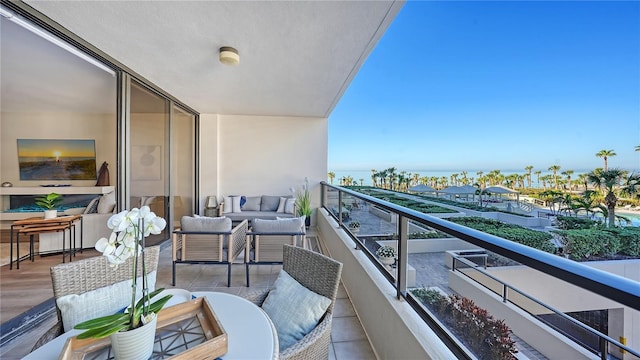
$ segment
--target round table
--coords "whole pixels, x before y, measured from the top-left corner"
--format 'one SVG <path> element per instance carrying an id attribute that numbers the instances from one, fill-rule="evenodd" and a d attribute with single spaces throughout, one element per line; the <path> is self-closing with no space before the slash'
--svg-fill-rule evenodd
<path id="1" fill-rule="evenodd" d="M 243 359 L 278 359 L 278 341 L 276 331 L 270 319 L 262 309 L 253 303 L 241 297 L 227 293 L 203 291 L 190 293 L 196 297 L 206 297 L 228 336 L 228 352 L 221 357 L 225 360 Z M 29 360 L 56 360 L 63 348 L 67 339 L 82 332 L 78 330 L 71 330 L 49 342 L 23 358 Z M 166 306 L 173 305 L 181 300 L 175 294 L 173 299 Z M 175 292 L 176 288 L 167 290 Z"/>

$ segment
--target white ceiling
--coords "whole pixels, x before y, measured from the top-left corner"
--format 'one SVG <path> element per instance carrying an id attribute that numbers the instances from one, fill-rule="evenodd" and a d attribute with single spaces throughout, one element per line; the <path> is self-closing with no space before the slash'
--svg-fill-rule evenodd
<path id="1" fill-rule="evenodd" d="M 243 114 L 328 117 L 364 61 L 402 6 L 403 2 L 393 1 L 174 1 L 26 1 L 29 5 L 139 74 L 200 113 Z M 4 94 L 26 78 L 30 84 L 40 77 L 53 76 L 49 85 L 57 90 L 68 85 L 94 87 L 97 94 L 109 79 L 103 71 L 81 63 L 79 59 L 69 60 L 70 54 L 63 54 L 66 63 L 55 69 L 44 68 L 42 62 L 30 65 L 31 59 L 5 57 L 6 38 L 28 36 L 11 31 L 6 32 L 4 19 L 2 26 L 2 105 L 4 110 Z M 240 66 L 231 67 L 221 64 L 217 58 L 220 46 L 234 46 L 240 53 Z M 40 41 L 42 53 L 27 56 L 54 56 L 64 50 L 55 51 Z M 14 80 L 15 73 L 5 71 L 5 66 L 22 66 L 22 80 Z M 57 79 L 51 72 L 60 72 Z M 9 65 L 9 61 L 22 63 Z"/>

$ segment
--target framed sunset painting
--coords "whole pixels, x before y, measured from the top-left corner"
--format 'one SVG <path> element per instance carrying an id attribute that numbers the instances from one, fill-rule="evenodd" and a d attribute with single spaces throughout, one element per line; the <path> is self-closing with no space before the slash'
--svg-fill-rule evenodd
<path id="1" fill-rule="evenodd" d="M 20 180 L 93 180 L 97 179 L 96 163 L 95 140 L 72 139 L 68 140 L 50 139 L 17 139 Z"/>

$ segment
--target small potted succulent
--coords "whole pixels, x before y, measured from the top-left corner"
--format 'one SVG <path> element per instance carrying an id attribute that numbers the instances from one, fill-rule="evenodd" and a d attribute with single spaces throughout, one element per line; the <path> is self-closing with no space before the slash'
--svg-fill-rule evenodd
<path id="1" fill-rule="evenodd" d="M 351 221 L 348 225 L 349 229 L 355 234 L 356 234 L 359 232 L 360 228 L 360 223 L 357 221 Z"/>
<path id="2" fill-rule="evenodd" d="M 35 204 L 45 209 L 44 214 L 44 219 L 51 219 L 57 217 L 57 208 L 62 202 L 62 195 L 55 193 L 51 193 L 49 194 L 40 196 L 35 199 Z"/>
<path id="3" fill-rule="evenodd" d="M 380 262 L 386 265 L 391 265 L 395 262 L 395 258 L 397 254 L 396 250 L 395 248 L 391 246 L 383 245 L 376 250 L 376 254 L 379 258 Z"/>

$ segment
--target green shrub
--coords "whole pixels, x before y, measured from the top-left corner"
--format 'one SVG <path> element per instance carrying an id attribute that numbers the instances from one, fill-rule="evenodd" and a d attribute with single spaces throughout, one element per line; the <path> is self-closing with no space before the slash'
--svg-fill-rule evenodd
<path id="1" fill-rule="evenodd" d="M 634 227 L 627 227 L 619 228 L 615 228 L 605 228 L 601 231 L 603 231 L 611 233 L 619 239 L 621 243 L 621 248 L 619 252 L 625 255 L 636 257 L 640 256 L 640 228 Z"/>
<path id="2" fill-rule="evenodd" d="M 579 230 L 560 230 L 555 233 L 561 235 L 565 243 L 565 253 L 568 254 L 569 258 L 578 261 L 582 261 L 587 260 L 592 257 L 608 257 L 616 254 L 621 250 L 622 246 L 621 240 L 615 233 L 608 231 L 588 229 L 583 229 Z"/>
<path id="3" fill-rule="evenodd" d="M 547 252 L 552 253 L 556 251 L 555 247 L 550 241 L 553 236 L 548 233 L 525 228 L 518 225 L 503 223 L 499 221 L 495 220 L 478 217 L 459 217 L 447 219 L 450 221 L 468 227 L 509 240 Z"/>
<path id="4" fill-rule="evenodd" d="M 563 216 L 557 216 L 556 220 L 557 226 L 560 229 L 566 230 L 575 229 L 589 229 L 595 227 L 598 223 L 588 218 L 583 218 Z"/>

